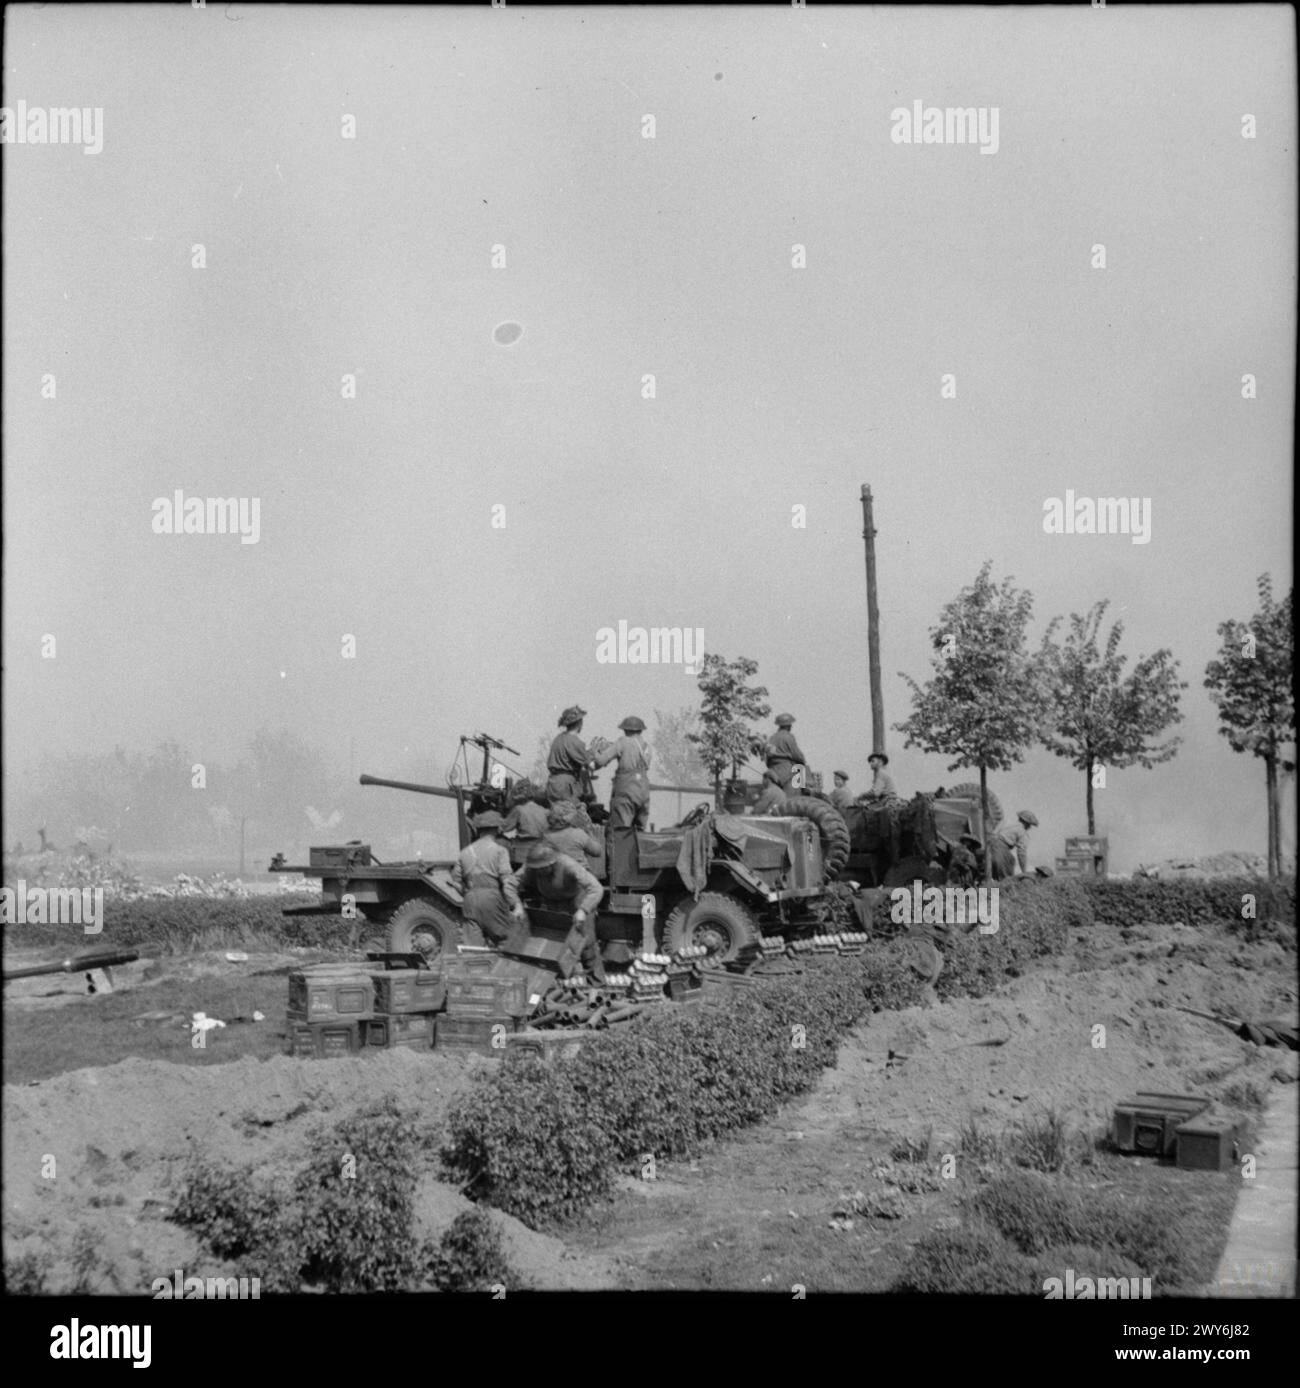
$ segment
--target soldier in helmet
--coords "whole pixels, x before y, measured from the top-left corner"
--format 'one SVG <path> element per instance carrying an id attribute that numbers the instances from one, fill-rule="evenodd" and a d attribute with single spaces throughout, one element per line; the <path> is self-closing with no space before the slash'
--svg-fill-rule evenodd
<path id="1" fill-rule="evenodd" d="M 611 828 L 629 826 L 644 829 L 647 821 L 650 789 L 649 782 L 650 752 L 643 737 L 645 723 L 637 716 L 628 716 L 618 725 L 625 735 L 595 753 L 592 759 L 592 767 L 599 768 L 617 760 L 611 798 L 609 823 Z"/>
<path id="2" fill-rule="evenodd" d="M 541 838 L 548 828 L 547 809 L 540 802 L 546 793 L 528 780 L 519 780 L 511 787 L 510 807 L 501 831 L 508 836 L 513 834 L 516 838 Z"/>
<path id="3" fill-rule="evenodd" d="M 548 800 L 552 805 L 565 800 L 577 800 L 589 786 L 590 768 L 590 754 L 580 735 L 586 711 L 575 705 L 564 709 L 557 723 L 563 730 L 552 741 L 547 760 L 549 779 L 546 787 Z"/>
<path id="4" fill-rule="evenodd" d="M 463 895 L 462 909 L 466 918 L 479 926 L 486 938 L 496 943 L 502 943 L 509 935 L 513 910 L 520 906 L 508 852 L 496 839 L 504 821 L 499 813 L 489 810 L 478 815 L 474 822 L 477 838 L 461 852 L 451 872 L 451 882 Z"/>
<path id="5" fill-rule="evenodd" d="M 524 866 L 511 879 L 518 900 L 513 913 L 518 920 L 526 917 L 526 911 L 519 898 L 535 897 L 543 907 L 553 911 L 572 910 L 573 924 L 581 928 L 583 938 L 581 961 L 588 974 L 600 983 L 606 981 L 595 930 L 595 914 L 604 890 L 598 879 L 585 867 L 573 858 L 559 852 L 553 845 L 542 841 L 529 850 Z"/>
<path id="6" fill-rule="evenodd" d="M 600 839 L 595 836 L 579 804 L 571 801 L 562 801 L 551 807 L 547 815 L 547 829 L 543 838 L 561 853 L 581 862 L 585 859 L 594 859 L 598 865 L 603 862 L 604 848 Z"/>
<path id="7" fill-rule="evenodd" d="M 791 730 L 794 720 L 793 714 L 781 713 L 775 720 L 777 731 L 763 746 L 766 768 L 763 792 L 750 813 L 757 815 L 766 813 L 775 808 L 793 790 L 800 789 L 794 785 L 796 768 L 801 768 L 806 774 L 807 762 Z"/>

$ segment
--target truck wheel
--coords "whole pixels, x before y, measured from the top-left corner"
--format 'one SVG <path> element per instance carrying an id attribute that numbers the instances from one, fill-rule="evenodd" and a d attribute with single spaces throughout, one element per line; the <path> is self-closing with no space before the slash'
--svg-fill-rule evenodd
<path id="1" fill-rule="evenodd" d="M 706 967 L 720 967 L 758 946 L 762 936 L 757 920 L 746 905 L 732 897 L 714 892 L 705 892 L 696 900 L 686 899 L 669 915 L 665 928 L 665 948 L 669 953 L 688 946 L 703 945 L 709 952 L 701 962 Z"/>
<path id="2" fill-rule="evenodd" d="M 945 799 L 968 799 L 974 802 L 977 813 L 980 800 L 980 789 L 978 783 L 963 783 L 945 790 Z M 990 788 L 988 795 L 989 828 L 995 828 L 1002 822 L 1003 813 L 1000 801 Z"/>
<path id="3" fill-rule="evenodd" d="M 832 803 L 809 796 L 788 797 L 779 808 L 779 814 L 807 818 L 817 827 L 821 841 L 824 873 L 827 880 L 834 880 L 847 864 L 850 855 L 851 843 L 849 829 L 843 816 Z"/>
<path id="4" fill-rule="evenodd" d="M 441 905 L 425 897 L 416 897 L 404 902 L 394 910 L 388 920 L 387 949 L 389 953 L 417 953 L 423 955 L 432 967 L 440 966 L 441 955 L 454 953 L 461 936 L 461 923 Z"/>

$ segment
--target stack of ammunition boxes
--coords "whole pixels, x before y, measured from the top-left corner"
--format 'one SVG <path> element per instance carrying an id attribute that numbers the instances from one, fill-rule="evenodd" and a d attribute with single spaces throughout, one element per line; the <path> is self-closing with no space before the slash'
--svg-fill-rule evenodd
<path id="1" fill-rule="evenodd" d="M 436 1022 L 434 1044 L 439 1050 L 472 1051 L 499 1058 L 504 1052 L 507 1036 L 515 1032 L 529 1010 L 525 979 L 514 965 L 492 952 L 463 952 L 446 960 L 442 977 L 446 985 L 446 1008 Z"/>
<path id="2" fill-rule="evenodd" d="M 1108 873 L 1108 838 L 1104 836 L 1072 836 L 1065 839 L 1065 856 L 1056 858 L 1055 868 L 1058 875 L 1087 876 L 1105 878 Z"/>
<path id="3" fill-rule="evenodd" d="M 1208 1097 L 1173 1095 L 1151 1092 L 1140 1092 L 1115 1108 L 1113 1132 L 1115 1146 L 1122 1152 L 1176 1160 L 1177 1166 L 1189 1169 L 1226 1171 L 1232 1169 L 1238 1158 L 1242 1132 L 1238 1122 L 1207 1113 L 1211 1102 Z"/>
<path id="4" fill-rule="evenodd" d="M 322 1058 L 359 1053 L 368 1048 L 392 1049 L 398 1047 L 427 1050 L 433 1046 L 433 1016 L 443 1005 L 446 990 L 441 975 L 426 969 L 389 967 L 373 964 L 325 964 L 308 967 L 289 974 L 289 1054 Z"/>

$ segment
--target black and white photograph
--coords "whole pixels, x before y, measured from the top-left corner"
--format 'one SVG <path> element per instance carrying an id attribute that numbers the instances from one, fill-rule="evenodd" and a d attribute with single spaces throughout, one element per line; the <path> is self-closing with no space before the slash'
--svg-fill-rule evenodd
<path id="1" fill-rule="evenodd" d="M 1297 332 L 1297 8 L 1280 4 L 842 5 L 7 4 L 3 11 L 3 1273 L 15 1349 L 43 1376 L 78 1358 L 173 1372 L 381 1375 L 480 1352 L 493 1373 L 536 1373 L 570 1326 L 618 1372 L 644 1334 L 661 1351 L 717 1335 L 750 1354 L 856 1327 L 956 1368 L 987 1335 L 1093 1369 L 1135 1360 L 1268 1362 L 1296 1290 L 1298 1016 L 1292 574 Z"/>

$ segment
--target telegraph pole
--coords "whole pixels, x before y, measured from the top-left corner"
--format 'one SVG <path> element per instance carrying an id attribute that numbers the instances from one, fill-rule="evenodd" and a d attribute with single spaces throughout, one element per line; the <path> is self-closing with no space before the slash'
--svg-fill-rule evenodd
<path id="1" fill-rule="evenodd" d="M 874 525 L 872 496 L 869 485 L 861 484 L 861 499 L 863 511 L 867 596 L 869 676 L 872 719 L 872 752 L 886 752 L 882 685 L 881 680 L 876 568 L 874 543 L 876 532 Z"/>

